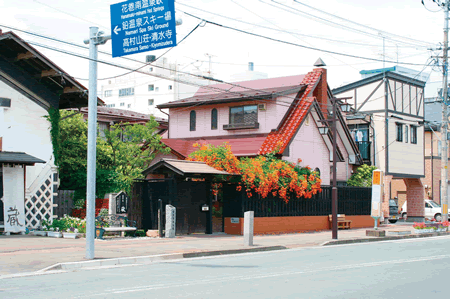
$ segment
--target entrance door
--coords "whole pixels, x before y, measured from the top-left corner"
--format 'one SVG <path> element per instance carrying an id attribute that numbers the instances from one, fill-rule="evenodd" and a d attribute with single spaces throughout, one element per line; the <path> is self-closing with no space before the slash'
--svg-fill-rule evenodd
<path id="1" fill-rule="evenodd" d="M 197 233 L 206 233 L 206 219 L 208 212 L 201 212 L 201 206 L 207 203 L 206 182 L 185 181 L 177 182 L 178 195 L 175 205 L 176 207 L 176 234 L 179 235 Z"/>

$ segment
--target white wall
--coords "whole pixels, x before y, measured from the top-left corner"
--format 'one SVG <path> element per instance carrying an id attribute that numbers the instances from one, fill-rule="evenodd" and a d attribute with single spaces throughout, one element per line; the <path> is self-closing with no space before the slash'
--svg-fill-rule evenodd
<path id="1" fill-rule="evenodd" d="M 407 117 L 402 114 L 402 120 L 391 118 L 389 119 L 388 130 L 389 134 L 388 139 L 388 169 L 389 173 L 398 173 L 410 175 L 424 175 L 424 126 L 418 126 L 417 119 Z M 403 132 L 405 131 L 405 125 L 408 125 L 408 142 L 406 142 L 404 133 L 403 138 L 403 142 L 396 141 L 396 122 L 403 123 Z M 412 144 L 411 141 L 410 125 L 414 125 L 417 126 L 417 144 Z"/>
<path id="2" fill-rule="evenodd" d="M 3 151 L 24 152 L 45 161 L 54 160 L 50 135 L 50 123 L 43 117 L 49 114 L 46 110 L 2 82 L 0 82 L 0 97 L 11 98 L 11 108 L 3 108 L 3 123 L 0 115 L 0 137 L 3 137 Z M 26 166 L 26 180 L 27 188 L 32 184 L 43 168 L 45 164 L 35 164 L 35 166 Z"/>

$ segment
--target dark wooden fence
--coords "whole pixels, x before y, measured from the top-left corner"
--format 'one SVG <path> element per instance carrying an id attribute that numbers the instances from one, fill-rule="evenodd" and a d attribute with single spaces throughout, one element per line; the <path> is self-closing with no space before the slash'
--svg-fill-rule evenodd
<path id="1" fill-rule="evenodd" d="M 58 216 L 59 219 L 65 215 L 71 215 L 73 206 L 73 199 L 74 191 L 72 190 L 58 190 L 58 195 L 54 197 L 54 204 L 57 204 L 57 207 L 53 208 L 53 214 Z"/>
<path id="2" fill-rule="evenodd" d="M 287 204 L 280 198 L 269 196 L 266 198 L 262 198 L 258 195 L 248 198 L 244 191 L 236 191 L 236 185 L 232 184 L 224 184 L 223 188 L 224 196 L 224 200 L 223 217 L 243 217 L 245 211 L 254 211 L 254 217 L 270 217 L 293 216 L 325 216 L 331 214 L 332 198 L 331 186 L 322 186 L 322 192 L 310 198 L 296 198 L 294 195 Z M 371 207 L 371 188 L 352 187 L 347 186 L 343 187 L 338 187 L 338 213 L 349 215 L 370 215 Z"/>

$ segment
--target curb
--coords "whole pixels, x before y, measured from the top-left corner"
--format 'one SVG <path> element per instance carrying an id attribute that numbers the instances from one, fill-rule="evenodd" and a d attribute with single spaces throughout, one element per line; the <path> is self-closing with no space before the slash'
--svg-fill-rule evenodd
<path id="1" fill-rule="evenodd" d="M 450 232 L 441 232 L 437 233 L 433 233 L 420 234 L 414 234 L 399 236 L 374 237 L 358 239 L 339 240 L 335 240 L 324 242 L 326 243 L 321 244 L 321 246 L 337 245 L 343 244 L 362 243 L 370 242 L 387 241 L 394 240 L 407 239 L 422 238 L 440 236 L 449 236 Z"/>
<path id="2" fill-rule="evenodd" d="M 149 263 L 167 260 L 202 257 L 226 255 L 234 254 L 269 251 L 288 249 L 288 247 L 282 246 L 268 246 L 264 247 L 260 247 L 244 249 L 221 250 L 217 251 L 204 251 L 188 253 L 166 254 L 160 255 L 144 256 L 120 258 L 103 259 L 88 261 L 75 262 L 59 263 L 49 267 L 36 271 L 36 273 L 43 273 L 49 271 L 73 271 L 84 268 L 103 267 L 130 265 L 149 264 Z"/>

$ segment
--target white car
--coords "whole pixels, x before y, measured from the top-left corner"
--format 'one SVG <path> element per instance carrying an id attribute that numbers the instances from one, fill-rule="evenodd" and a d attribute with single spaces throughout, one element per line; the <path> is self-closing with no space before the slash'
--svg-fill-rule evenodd
<path id="1" fill-rule="evenodd" d="M 430 219 L 434 218 L 437 221 L 442 221 L 442 210 L 440 205 L 435 202 L 431 200 L 424 200 L 425 204 L 425 218 L 429 218 Z M 402 218 L 405 219 L 407 218 L 407 202 L 405 202 L 402 207 L 401 212 Z M 449 211 L 450 213 L 450 208 Z"/>

